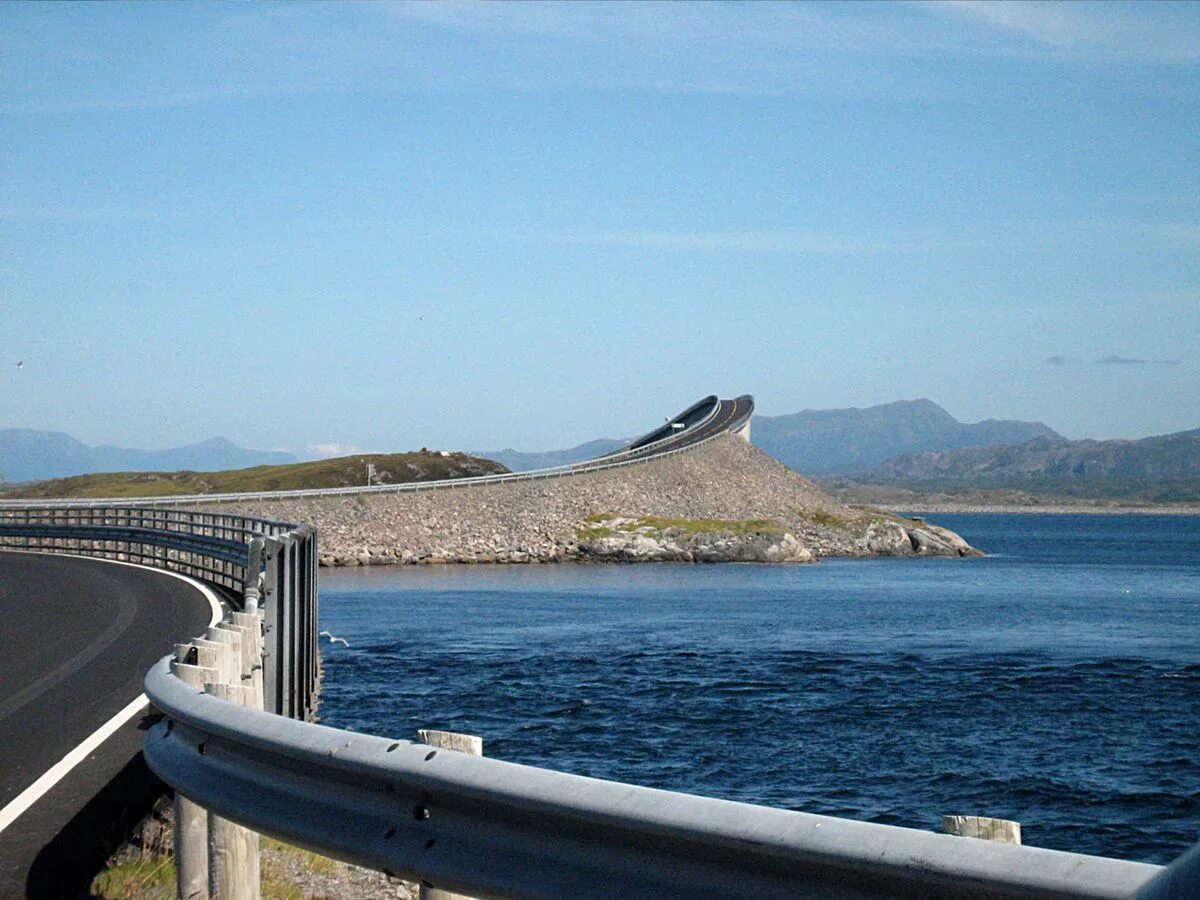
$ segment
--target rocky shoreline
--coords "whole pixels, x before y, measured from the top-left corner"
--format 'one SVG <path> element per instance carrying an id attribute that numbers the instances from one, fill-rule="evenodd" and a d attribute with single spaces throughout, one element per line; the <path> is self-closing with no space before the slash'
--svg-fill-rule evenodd
<path id="1" fill-rule="evenodd" d="M 970 556 L 979 554 L 957 535 L 919 519 L 909 519 L 876 509 L 852 508 L 839 503 L 807 479 L 732 434 L 688 452 L 627 467 L 553 479 L 523 481 L 416 492 L 264 501 L 224 505 L 221 510 L 315 525 L 320 533 L 320 565 L 327 566 L 430 564 L 518 564 L 564 562 L 807 562 L 830 556 Z"/>

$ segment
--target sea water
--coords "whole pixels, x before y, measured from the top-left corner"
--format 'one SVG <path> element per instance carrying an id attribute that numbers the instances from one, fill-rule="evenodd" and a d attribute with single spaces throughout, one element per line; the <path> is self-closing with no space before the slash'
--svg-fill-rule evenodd
<path id="1" fill-rule="evenodd" d="M 482 735 L 487 756 L 587 775 L 785 808 L 937 830 L 943 814 L 988 815 L 1021 821 L 1026 844 L 1161 863 L 1200 839 L 1200 516 L 942 515 L 933 517 L 990 554 L 984 559 L 827 560 L 807 566 L 678 564 L 412 567 L 321 572 L 321 627 L 349 641 L 349 648 L 326 644 L 321 720 L 326 724 L 404 739 L 425 726 Z"/>

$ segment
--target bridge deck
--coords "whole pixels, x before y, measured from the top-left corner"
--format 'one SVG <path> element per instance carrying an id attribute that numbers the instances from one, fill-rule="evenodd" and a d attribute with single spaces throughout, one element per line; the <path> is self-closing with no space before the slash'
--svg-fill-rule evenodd
<path id="1" fill-rule="evenodd" d="M 25 810 L 22 793 L 142 694 L 142 674 L 175 643 L 202 632 L 213 614 L 209 602 L 197 589 L 170 575 L 93 560 L 3 552 L 0 560 L 0 761 L 0 897 L 86 896 L 87 881 L 120 840 L 124 821 L 141 815 L 152 796 L 140 750 L 144 712 L 138 714 L 70 770 Z"/>

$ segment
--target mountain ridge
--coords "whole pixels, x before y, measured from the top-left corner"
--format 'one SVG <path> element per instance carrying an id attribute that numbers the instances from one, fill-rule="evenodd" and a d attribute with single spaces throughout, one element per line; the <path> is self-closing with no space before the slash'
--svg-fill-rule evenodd
<path id="1" fill-rule="evenodd" d="M 1066 440 L 1043 422 L 989 419 L 974 423 L 961 422 L 933 400 L 922 398 L 915 400 L 901 400 L 869 407 L 826 410 L 807 410 L 779 416 L 756 415 L 752 426 L 754 443 L 793 469 L 812 475 L 847 474 L 866 471 L 893 457 L 913 452 L 949 450 L 972 446 L 1019 443 L 1038 437 Z"/>
<path id="2" fill-rule="evenodd" d="M 601 456 L 622 448 L 628 441 L 619 439 L 599 438 L 563 450 L 549 451 L 519 451 L 509 448 L 497 451 L 478 451 L 476 455 L 495 461 L 507 467 L 510 471 L 517 472 L 554 467 L 582 462 Z"/>
<path id="3" fill-rule="evenodd" d="M 922 452 L 897 456 L 858 477 L 864 482 L 929 489 L 1008 489 L 1059 494 L 1069 497 L 1133 498 L 1151 502 L 1193 501 L 1200 499 L 1200 428 L 1138 439 L 1074 440 L 1039 437 L 1020 444 L 983 446 L 944 451 Z"/>
<path id="4" fill-rule="evenodd" d="M 12 483 L 69 477 L 100 472 L 133 471 L 217 471 L 265 465 L 282 465 L 299 461 L 294 455 L 283 451 L 262 451 L 243 448 L 222 437 L 215 437 L 191 444 L 159 450 L 143 450 L 104 445 L 90 446 L 63 432 L 15 428 L 0 430 L 0 479 Z"/>

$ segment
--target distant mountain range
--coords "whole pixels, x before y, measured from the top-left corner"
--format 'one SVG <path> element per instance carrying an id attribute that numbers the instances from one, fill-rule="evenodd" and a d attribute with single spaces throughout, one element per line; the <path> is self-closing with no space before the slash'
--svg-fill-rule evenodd
<path id="1" fill-rule="evenodd" d="M 937 404 L 924 398 L 859 409 L 809 410 L 782 416 L 755 416 L 752 426 L 753 443 L 799 472 L 825 479 L 908 487 L 920 490 L 1005 489 L 1083 497 L 1129 497 L 1147 501 L 1200 500 L 1200 429 L 1138 440 L 1070 441 L 1040 422 L 993 420 L 963 424 Z M 0 431 L 0 477 L 11 483 L 102 472 L 210 472 L 298 462 L 292 454 L 243 449 L 222 438 L 160 451 L 88 446 L 63 433 L 13 429 Z M 478 453 L 516 472 L 586 461 L 621 448 L 626 440 L 603 437 L 565 450 L 539 452 L 495 451 Z"/>
<path id="2" fill-rule="evenodd" d="M 988 420 L 971 424 L 961 422 L 932 400 L 919 399 L 863 408 L 824 410 L 807 410 L 784 416 L 755 415 L 752 425 L 753 443 L 797 471 L 810 475 L 850 474 L 868 471 L 886 460 L 904 454 L 925 451 L 943 451 L 983 445 L 1023 443 L 1034 438 L 1066 440 L 1043 423 L 1006 420 Z"/>
<path id="3" fill-rule="evenodd" d="M 134 471 L 214 471 L 297 462 L 297 457 L 285 452 L 251 450 L 238 447 L 226 439 L 217 437 L 195 444 L 162 450 L 142 450 L 105 446 L 87 446 L 65 433 L 20 429 L 0 429 L 0 478 L 9 483 L 66 477 L 88 473 Z"/>
<path id="4" fill-rule="evenodd" d="M 600 438 L 565 450 L 536 452 L 524 452 L 508 449 L 497 451 L 480 451 L 477 455 L 500 463 L 513 472 L 525 471 L 567 465 L 593 459 L 619 449 L 625 445 L 627 441 L 616 439 Z"/>
<path id="5" fill-rule="evenodd" d="M 999 488 L 1082 497 L 1133 498 L 1155 502 L 1200 500 L 1200 428 L 1177 433 L 1134 440 L 1069 440 L 1041 437 L 1016 445 L 996 445 L 937 452 L 923 452 L 899 456 L 858 477 L 861 481 L 880 484 L 896 484 L 923 489 Z"/>
<path id="6" fill-rule="evenodd" d="M 776 417 L 755 415 L 752 426 L 753 443 L 796 470 L 811 475 L 863 472 L 894 456 L 917 451 L 954 449 L 995 443 L 1021 443 L 1037 436 L 1063 440 L 1062 436 L 1042 423 L 998 420 L 969 424 L 960 422 L 932 400 L 901 401 L 862 409 L 812 410 Z M 628 441 L 603 437 L 565 450 L 538 452 L 502 451 L 480 451 L 479 455 L 500 462 L 514 472 L 582 462 L 621 448 Z"/>

